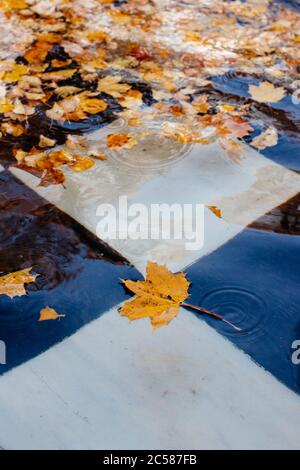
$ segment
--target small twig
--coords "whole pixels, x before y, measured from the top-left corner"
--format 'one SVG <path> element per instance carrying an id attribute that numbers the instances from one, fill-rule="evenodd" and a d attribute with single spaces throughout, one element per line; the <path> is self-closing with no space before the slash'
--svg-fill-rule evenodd
<path id="1" fill-rule="evenodd" d="M 221 316 L 211 311 L 201 307 L 196 306 L 186 303 L 181 303 L 181 306 L 195 310 L 199 312 L 207 314 L 228 324 L 237 331 L 242 331 L 241 328 L 238 327 L 232 323 Z"/>

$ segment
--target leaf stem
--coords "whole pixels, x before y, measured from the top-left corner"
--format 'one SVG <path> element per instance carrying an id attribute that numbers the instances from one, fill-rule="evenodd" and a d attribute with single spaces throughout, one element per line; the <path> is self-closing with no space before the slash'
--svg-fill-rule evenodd
<path id="1" fill-rule="evenodd" d="M 238 327 L 232 323 L 221 316 L 211 311 L 201 307 L 196 306 L 186 303 L 182 302 L 184 303 L 179 304 L 183 307 L 189 308 L 201 313 L 207 314 L 226 323 L 236 330 L 237 331 L 242 331 L 241 328 Z"/>

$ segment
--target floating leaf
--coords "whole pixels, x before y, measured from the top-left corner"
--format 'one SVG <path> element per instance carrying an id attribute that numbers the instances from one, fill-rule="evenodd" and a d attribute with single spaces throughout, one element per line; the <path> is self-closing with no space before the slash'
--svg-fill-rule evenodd
<path id="1" fill-rule="evenodd" d="M 268 102 L 272 103 L 280 101 L 286 94 L 286 90 L 282 87 L 275 87 L 272 83 L 266 82 L 262 82 L 257 86 L 253 85 L 249 85 L 249 91 L 251 95 L 254 100 L 263 103 Z"/>
<path id="2" fill-rule="evenodd" d="M 106 103 L 102 100 L 94 98 L 86 98 L 80 101 L 80 106 L 83 111 L 88 113 L 91 114 L 96 114 L 103 111 L 107 108 L 107 103 Z"/>
<path id="3" fill-rule="evenodd" d="M 242 144 L 232 139 L 228 138 L 223 138 L 219 140 L 219 142 L 221 146 L 225 151 L 231 160 L 232 160 L 238 163 L 242 160 L 243 156 L 244 148 Z"/>
<path id="4" fill-rule="evenodd" d="M 278 134 L 275 128 L 271 127 L 268 128 L 268 129 L 257 136 L 251 141 L 251 145 L 258 149 L 264 149 L 264 148 L 272 146 L 277 145 L 278 139 Z"/>
<path id="5" fill-rule="evenodd" d="M 247 135 L 254 130 L 249 123 L 240 117 L 239 116 L 235 116 L 225 120 L 224 124 L 226 129 L 228 129 L 233 137 L 240 138 L 241 138 Z"/>
<path id="6" fill-rule="evenodd" d="M 51 139 L 41 134 L 40 137 L 39 143 L 39 147 L 52 147 L 56 144 L 56 140 L 55 139 Z"/>
<path id="7" fill-rule="evenodd" d="M 14 9 L 19 10 L 24 9 L 28 7 L 28 4 L 23 0 L 2 0 L 1 3 L 0 8 L 1 8 L 5 11 L 9 12 L 9 11 Z"/>
<path id="8" fill-rule="evenodd" d="M 109 134 L 107 137 L 107 144 L 108 148 L 120 149 L 121 148 L 131 149 L 133 146 L 137 145 L 137 142 L 133 135 L 129 134 L 121 133 L 119 134 Z"/>
<path id="9" fill-rule="evenodd" d="M 54 309 L 47 306 L 40 311 L 40 316 L 38 321 L 42 321 L 55 320 L 62 317 L 64 317 L 66 316 L 62 314 L 58 314 Z"/>
<path id="10" fill-rule="evenodd" d="M 222 214 L 220 209 L 217 206 L 213 205 L 208 205 L 207 208 L 212 212 L 219 218 L 222 218 Z"/>
<path id="11" fill-rule="evenodd" d="M 79 157 L 81 156 L 77 157 L 76 162 L 68 166 L 75 172 L 79 172 L 84 171 L 89 169 L 95 165 L 95 163 L 91 158 L 87 157 Z"/>
<path id="12" fill-rule="evenodd" d="M 25 284 L 34 282 L 38 275 L 34 274 L 30 274 L 32 267 L 24 269 L 0 277 L 0 295 L 6 295 L 12 298 L 17 296 L 21 296 L 26 295 L 26 291 L 24 285 Z"/>
<path id="13" fill-rule="evenodd" d="M 147 267 L 147 275 L 145 281 L 135 281 L 127 280 L 123 281 L 126 287 L 136 295 L 133 299 L 123 304 L 120 310 L 120 315 L 129 317 L 129 320 L 134 320 L 146 317 L 150 319 L 152 325 L 155 329 L 166 325 L 178 314 L 180 303 L 184 301 L 188 296 L 189 281 L 187 281 L 184 273 L 180 273 L 174 274 L 169 271 L 166 266 L 157 264 L 152 262 L 148 262 Z"/>

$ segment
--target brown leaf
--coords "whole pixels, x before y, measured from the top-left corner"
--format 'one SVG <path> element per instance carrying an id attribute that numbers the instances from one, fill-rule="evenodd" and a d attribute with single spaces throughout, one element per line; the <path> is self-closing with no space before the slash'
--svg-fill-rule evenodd
<path id="1" fill-rule="evenodd" d="M 66 316 L 62 314 L 58 314 L 54 309 L 47 306 L 40 311 L 40 317 L 38 321 L 56 320 L 56 319 L 61 317 L 65 317 Z"/>
<path id="2" fill-rule="evenodd" d="M 127 280 L 123 281 L 126 287 L 136 295 L 133 299 L 123 304 L 120 310 L 120 315 L 129 317 L 129 320 L 134 320 L 146 317 L 150 319 L 152 326 L 156 328 L 167 325 L 178 314 L 180 303 L 184 301 L 188 296 L 189 281 L 187 281 L 184 273 L 180 273 L 174 274 L 169 271 L 166 266 L 157 264 L 153 262 L 148 262 L 146 271 L 147 273 L 145 281 L 135 281 Z"/>
<path id="3" fill-rule="evenodd" d="M 21 296 L 26 295 L 26 291 L 24 285 L 25 284 L 34 282 L 38 275 L 34 274 L 30 274 L 32 267 L 24 269 L 0 277 L 0 295 L 6 295 L 12 298 L 17 296 Z"/>

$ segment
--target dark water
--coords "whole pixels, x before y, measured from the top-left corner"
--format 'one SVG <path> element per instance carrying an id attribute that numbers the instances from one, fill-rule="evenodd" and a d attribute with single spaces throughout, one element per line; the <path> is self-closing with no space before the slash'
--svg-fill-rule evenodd
<path id="1" fill-rule="evenodd" d="M 129 265 L 126 260 L 103 242 L 97 239 L 71 218 L 57 209 L 14 178 L 9 171 L 0 173 L 0 273 L 4 274 L 32 266 L 32 272 L 39 274 L 35 282 L 26 286 L 28 295 L 11 299 L 4 295 L 0 295 L 0 324 L 1 340 L 6 342 L 7 364 L 0 366 L 1 374 L 46 350 L 53 345 L 74 333 L 77 329 L 94 319 L 127 297 L 119 279 L 139 276 L 136 270 Z M 50 306 L 66 317 L 55 321 L 38 322 L 39 311 L 46 306 Z"/>
<path id="2" fill-rule="evenodd" d="M 300 300 L 299 277 L 300 244 L 299 237 L 287 234 L 245 229 L 242 233 L 207 257 L 203 258 L 187 270 L 188 278 L 192 281 L 190 303 L 204 307 L 222 315 L 228 320 L 241 327 L 243 332 L 236 332 L 224 323 L 205 317 L 208 323 L 246 352 L 256 361 L 295 391 L 300 392 L 300 367 L 292 363 L 291 357 L 293 352 L 292 342 L 300 338 Z"/>

